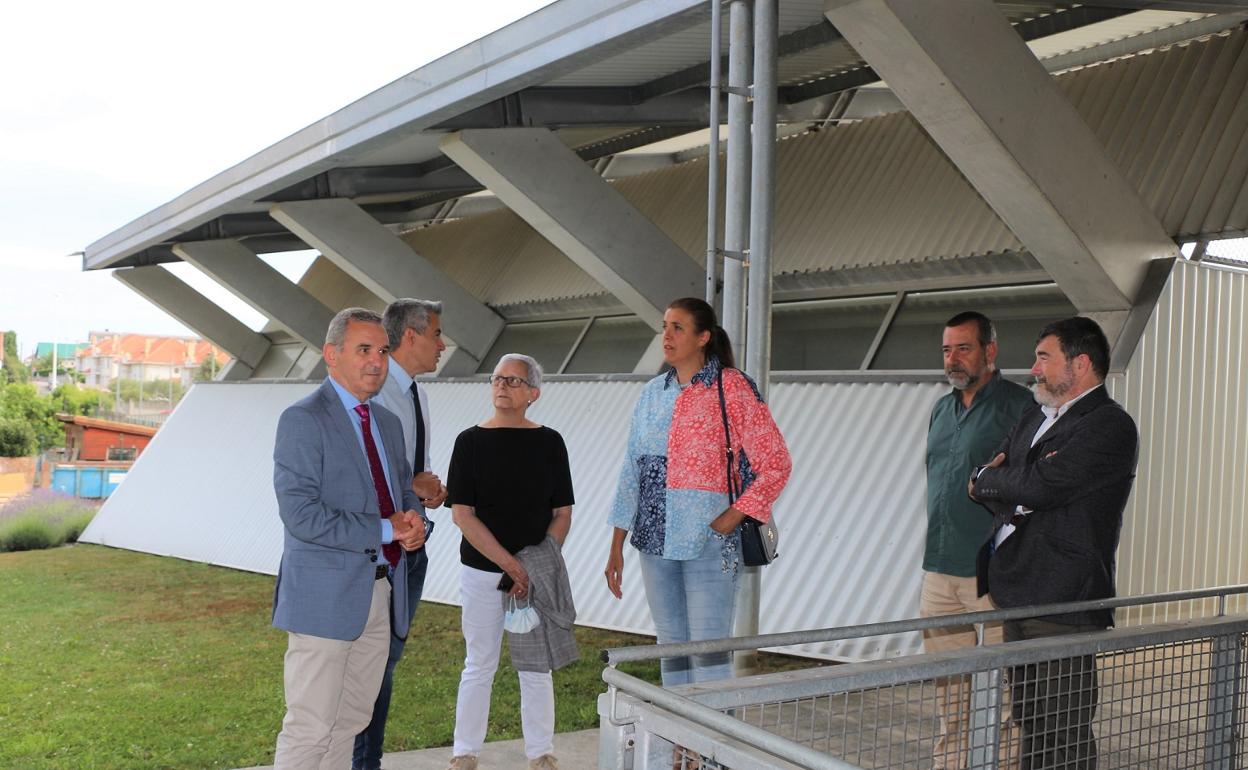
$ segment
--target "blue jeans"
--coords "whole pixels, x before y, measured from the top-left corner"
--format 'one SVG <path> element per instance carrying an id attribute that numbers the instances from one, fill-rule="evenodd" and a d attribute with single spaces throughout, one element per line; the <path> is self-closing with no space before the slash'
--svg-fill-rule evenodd
<path id="1" fill-rule="evenodd" d="M 352 770 L 380 770 L 385 728 L 392 693 L 393 673 L 405 647 L 405 641 L 391 633 L 390 638 L 390 647 L 380 691 L 374 706 L 371 722 L 355 739 L 352 760 Z M 423 549 L 407 553 L 407 574 L 409 625 L 422 594 L 428 563 L 427 552 Z"/>
<path id="2" fill-rule="evenodd" d="M 641 573 L 659 644 L 724 638 L 731 635 L 737 573 L 740 566 L 740 540 L 738 532 L 725 536 L 708 529 L 707 541 L 698 557 L 690 560 L 673 560 L 644 553 L 640 554 Z M 729 678 L 732 672 L 730 652 L 661 659 L 662 684 L 667 687 L 694 682 L 704 682 Z"/>

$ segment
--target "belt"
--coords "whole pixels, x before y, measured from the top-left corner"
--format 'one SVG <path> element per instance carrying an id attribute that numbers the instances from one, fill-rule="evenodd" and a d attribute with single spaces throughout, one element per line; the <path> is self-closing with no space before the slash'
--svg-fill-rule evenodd
<path id="1" fill-rule="evenodd" d="M 378 580 L 388 577 L 389 571 L 388 564 L 384 564 L 376 566 L 375 575 L 375 579 Z"/>

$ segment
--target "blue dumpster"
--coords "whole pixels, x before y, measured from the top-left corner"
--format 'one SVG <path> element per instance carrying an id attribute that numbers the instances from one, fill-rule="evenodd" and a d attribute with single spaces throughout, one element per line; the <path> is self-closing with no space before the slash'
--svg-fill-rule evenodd
<path id="1" fill-rule="evenodd" d="M 77 492 L 77 468 L 70 466 L 58 466 L 53 470 L 51 488 L 57 491 L 72 496 L 76 496 Z"/>
<path id="2" fill-rule="evenodd" d="M 59 465 L 53 470 L 51 484 L 52 489 L 65 494 L 83 498 L 99 498 L 108 497 L 117 487 L 125 477 L 127 468 Z"/>

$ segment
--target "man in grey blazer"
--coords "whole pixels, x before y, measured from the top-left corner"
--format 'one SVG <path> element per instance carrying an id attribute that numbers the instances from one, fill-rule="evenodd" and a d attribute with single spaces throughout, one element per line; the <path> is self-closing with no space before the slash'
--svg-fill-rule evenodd
<path id="1" fill-rule="evenodd" d="M 997 524 L 994 535 L 981 551 L 978 574 L 980 594 L 987 591 L 996 606 L 1004 608 L 1112 597 L 1115 592 L 1115 558 L 1126 504 L 1133 485 L 1138 451 L 1138 433 L 1132 417 L 1108 395 L 1103 383 L 1109 367 L 1109 343 L 1099 326 L 1091 319 L 1076 317 L 1049 324 L 1040 332 L 1033 369 L 1037 406 L 1027 411 L 1002 442 L 991 462 L 973 475 L 968 492 L 992 511 Z M 1089 770 L 1096 766 L 1097 751 L 1091 725 L 1099 696 L 1094 656 L 1085 656 L 1017 667 L 1011 673 L 1013 711 L 1022 731 L 1021 769 L 1062 768 Z M 1101 630 L 1113 624 L 1113 611 L 1091 611 L 1004 622 L 1005 642 Z"/>
<path id="2" fill-rule="evenodd" d="M 347 768 L 354 737 L 367 723 L 383 676 L 391 632 L 405 637 L 408 627 L 406 580 L 393 580 L 393 574 L 406 575 L 405 551 L 422 547 L 425 534 L 422 518 L 413 510 L 417 505 L 398 418 L 370 402 L 386 376 L 389 347 L 378 313 L 353 307 L 338 313 L 329 326 L 323 351 L 330 377 L 314 392 L 285 410 L 279 420 L 274 451 L 274 488 L 284 529 L 284 546 L 275 589 L 273 625 L 289 632 L 283 673 L 287 709 L 276 745 L 275 770 Z"/>
<path id="3" fill-rule="evenodd" d="M 414 473 L 411 484 L 424 508 L 435 509 L 445 501 L 447 490 L 430 467 L 430 415 L 427 395 L 414 377 L 435 371 L 441 352 L 445 349 L 440 326 L 442 303 L 418 299 L 400 298 L 391 303 L 382 314 L 390 348 L 390 359 L 386 378 L 381 391 L 374 400 L 398 417 L 401 424 L 406 456 Z M 369 725 L 355 738 L 351 770 L 380 770 L 385 731 L 392 691 L 394 669 L 403 653 L 406 638 L 392 634 L 382 682 Z M 407 618 L 410 625 L 423 590 L 428 561 L 425 547 L 407 554 Z M 433 522 L 426 520 L 427 536 L 432 533 Z"/>

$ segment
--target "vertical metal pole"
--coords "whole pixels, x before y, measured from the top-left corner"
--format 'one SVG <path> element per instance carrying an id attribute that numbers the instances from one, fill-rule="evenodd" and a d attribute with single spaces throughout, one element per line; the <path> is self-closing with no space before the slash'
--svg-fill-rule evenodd
<path id="1" fill-rule="evenodd" d="M 1205 749 L 1203 767 L 1212 770 L 1230 770 L 1242 766 L 1238 760 L 1239 727 L 1237 720 L 1243 695 L 1240 691 L 1242 642 L 1239 633 L 1218 635 L 1213 638 L 1210 660 L 1211 667 L 1207 692 Z"/>
<path id="2" fill-rule="evenodd" d="M 750 103 L 745 93 L 749 83 L 752 57 L 751 44 L 751 7 L 745 0 L 733 0 L 729 8 L 730 42 L 728 83 L 731 90 L 728 99 L 728 142 L 726 172 L 724 249 L 729 252 L 743 253 L 747 247 L 749 221 L 750 125 Z M 744 351 L 744 297 L 745 291 L 744 264 L 738 259 L 726 258 L 724 262 L 723 283 L 723 300 L 721 322 L 738 354 Z"/>
<path id="3" fill-rule="evenodd" d="M 709 115 L 708 182 L 706 276 L 705 301 L 714 308 L 716 298 L 717 266 L 719 255 L 719 159 L 720 133 L 720 106 L 722 93 L 721 50 L 722 8 L 720 0 L 710 0 L 711 5 Z"/>
<path id="4" fill-rule="evenodd" d="M 767 394 L 770 369 L 770 332 L 772 293 L 772 270 L 771 263 L 774 211 L 777 77 L 778 0 L 756 0 L 754 9 L 753 148 L 751 179 L 749 300 L 748 309 L 748 335 L 745 354 L 746 371 L 756 382 L 764 398 Z M 742 568 L 739 579 L 734 618 L 734 636 L 758 635 L 761 586 L 761 568 Z M 734 656 L 734 671 L 739 675 L 748 675 L 758 669 L 757 652 L 749 651 Z"/>

